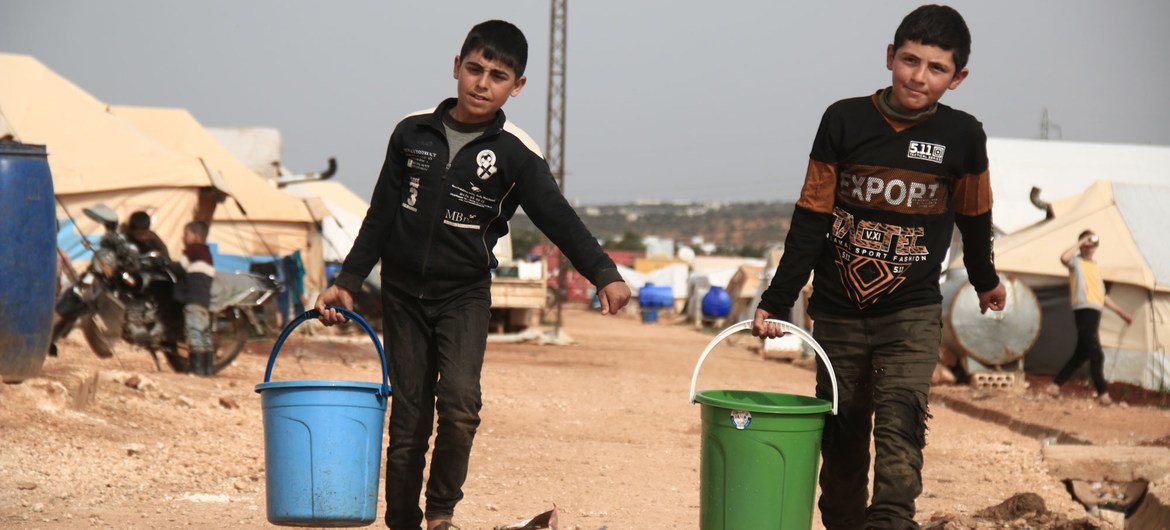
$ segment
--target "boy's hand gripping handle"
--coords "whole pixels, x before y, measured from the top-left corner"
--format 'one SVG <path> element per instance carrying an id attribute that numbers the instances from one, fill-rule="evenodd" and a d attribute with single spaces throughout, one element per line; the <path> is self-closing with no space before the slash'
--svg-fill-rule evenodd
<path id="1" fill-rule="evenodd" d="M 838 387 L 834 371 L 827 355 L 811 335 L 795 325 L 785 321 L 770 319 L 766 321 L 780 324 L 785 334 L 793 334 L 811 346 L 824 364 L 830 377 L 833 396 L 831 412 L 835 415 L 838 409 Z M 707 346 L 699 358 L 694 370 L 691 382 L 689 395 L 691 404 L 696 402 L 696 388 L 698 376 L 701 368 L 707 357 L 716 346 L 728 337 L 740 331 L 752 329 L 753 320 L 745 320 L 729 327 L 717 335 Z"/>

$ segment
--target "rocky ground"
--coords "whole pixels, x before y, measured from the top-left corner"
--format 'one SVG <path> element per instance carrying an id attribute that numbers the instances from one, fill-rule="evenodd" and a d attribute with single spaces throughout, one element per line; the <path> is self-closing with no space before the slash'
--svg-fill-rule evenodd
<path id="1" fill-rule="evenodd" d="M 700 406 L 688 403 L 688 389 L 695 360 L 713 333 L 664 322 L 644 326 L 633 314 L 613 318 L 573 309 L 566 312 L 567 331 L 577 344 L 568 346 L 509 343 L 490 343 L 485 364 L 483 419 L 456 522 L 466 529 L 488 529 L 557 508 L 561 529 L 696 528 L 699 508 Z M 0 528 L 269 528 L 265 514 L 265 467 L 260 401 L 253 387 L 262 380 L 270 343 L 256 343 L 217 378 L 201 378 L 156 370 L 147 352 L 125 349 L 112 359 L 97 359 L 76 334 L 62 345 L 60 357 L 47 359 L 42 376 L 0 389 Z M 1030 386 L 1006 389 L 937 388 L 934 395 L 918 521 L 933 528 L 1109 528 L 1122 526 L 1121 516 L 1089 516 L 1043 458 L 1044 444 L 1071 443 L 1115 446 L 1170 447 L 1170 414 L 1163 394 L 1117 396 L 1119 404 L 1103 408 L 1074 386 L 1059 400 L 1038 393 L 1046 381 L 1033 379 Z M 285 344 L 273 379 L 377 380 L 378 361 L 367 338 L 300 331 Z M 807 363 L 766 360 L 757 353 L 756 341 L 744 334 L 717 349 L 703 369 L 699 388 L 739 388 L 811 395 L 814 377 Z M 1149 486 L 1159 498 L 1170 501 L 1170 491 L 1164 479 Z"/>

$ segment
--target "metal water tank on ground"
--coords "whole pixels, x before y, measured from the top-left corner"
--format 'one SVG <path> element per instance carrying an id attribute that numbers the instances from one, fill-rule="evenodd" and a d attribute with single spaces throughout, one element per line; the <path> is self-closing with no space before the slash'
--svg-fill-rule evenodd
<path id="1" fill-rule="evenodd" d="M 965 360 L 964 365 L 969 372 L 984 370 L 1014 370 L 1022 372 L 1024 355 L 1038 338 L 1041 322 L 1041 309 L 1034 292 L 1020 280 L 1000 273 L 999 277 L 1006 289 L 1006 302 L 1003 311 L 980 313 L 978 295 L 965 277 L 949 280 L 942 285 L 943 303 L 942 311 L 943 323 L 942 345 L 951 353 Z"/>

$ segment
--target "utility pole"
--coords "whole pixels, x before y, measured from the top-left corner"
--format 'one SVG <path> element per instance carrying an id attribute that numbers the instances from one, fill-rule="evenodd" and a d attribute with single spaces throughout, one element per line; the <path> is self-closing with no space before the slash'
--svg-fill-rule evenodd
<path id="1" fill-rule="evenodd" d="M 565 188 L 564 153 L 565 136 L 566 82 L 567 0 L 550 0 L 549 76 L 548 81 L 545 146 L 545 158 L 563 195 Z M 563 321 L 563 307 L 568 295 L 567 276 L 568 260 L 557 248 L 558 260 L 558 280 L 556 317 L 554 335 L 559 338 Z"/>
<path id="2" fill-rule="evenodd" d="M 1062 131 L 1059 125 L 1050 121 L 1048 110 L 1046 107 L 1042 109 L 1042 115 L 1040 127 L 1040 138 L 1047 141 L 1050 137 L 1050 131 L 1054 129 L 1058 137 L 1062 138 Z"/>

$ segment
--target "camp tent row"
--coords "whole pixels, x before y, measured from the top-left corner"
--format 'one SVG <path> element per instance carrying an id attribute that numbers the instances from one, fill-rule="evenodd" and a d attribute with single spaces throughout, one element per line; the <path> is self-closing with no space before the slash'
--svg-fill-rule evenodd
<path id="1" fill-rule="evenodd" d="M 219 253 L 246 256 L 286 256 L 300 250 L 305 271 L 305 284 L 316 291 L 323 283 L 324 268 L 320 234 L 316 227 L 316 220 L 304 199 L 292 196 L 277 189 L 271 182 L 256 174 L 229 152 L 185 109 L 114 106 L 109 110 L 116 116 L 123 118 L 177 152 L 201 159 L 210 168 L 216 172 L 226 187 L 228 198 L 215 209 L 208 241 L 216 244 Z"/>
<path id="2" fill-rule="evenodd" d="M 102 202 L 113 208 L 123 219 L 136 210 L 155 210 L 153 229 L 172 247 L 179 243 L 183 226 L 198 212 L 210 212 L 214 206 L 209 191 L 226 187 L 207 171 L 198 159 L 176 153 L 133 125 L 107 112 L 106 105 L 28 56 L 0 53 L 0 124 L 0 136 L 11 136 L 15 141 L 47 145 L 55 192 L 59 201 L 58 219 L 74 217 L 82 231 L 100 234 L 100 227 L 81 215 L 82 209 Z"/>
<path id="3" fill-rule="evenodd" d="M 1014 275 L 1035 291 L 1043 312 L 1041 335 L 1026 356 L 1027 370 L 1043 373 L 1055 373 L 1071 355 L 1075 342 L 1075 330 L 1068 300 L 1068 270 L 1059 260 L 1060 254 L 1075 243 L 1083 230 L 1090 229 L 1100 235 L 1101 244 L 1094 257 L 1109 288 L 1109 296 L 1134 317 L 1129 327 L 1111 311 L 1103 311 L 1100 330 L 1101 344 L 1106 354 L 1105 373 L 1107 380 L 1139 385 L 1150 390 L 1170 390 L 1170 357 L 1166 354 L 1170 341 L 1170 240 L 1165 237 L 1164 207 L 1170 203 L 1170 186 L 1097 181 L 1082 193 L 1051 203 L 1051 218 L 999 238 L 994 246 L 998 271 Z"/>
<path id="4" fill-rule="evenodd" d="M 1060 253 L 1074 244 L 1081 231 L 1091 228 L 1102 236 L 1101 246 L 1095 257 L 1110 288 L 1109 295 L 1136 318 L 1129 328 L 1108 309 L 1103 314 L 1100 335 L 1106 359 L 1105 370 L 1107 380 L 1128 383 L 1159 391 L 1170 388 L 1167 352 L 1170 339 L 1170 240 L 1162 236 L 1160 213 L 1170 199 L 1170 148 L 1163 146 L 994 138 L 987 140 L 993 191 L 993 222 L 1006 235 L 997 238 L 994 251 L 998 270 L 1015 275 L 1035 292 L 1043 314 L 1040 334 L 1024 358 L 1027 372 L 1055 374 L 1069 357 L 1075 345 L 1075 329 L 1068 300 L 1067 269 L 1059 262 Z M 1033 187 L 1040 191 L 1037 205 L 1030 198 Z M 962 265 L 960 256 L 951 261 L 952 272 Z"/>
<path id="5" fill-rule="evenodd" d="M 10 136 L 16 141 L 46 145 L 58 202 L 58 219 L 76 223 L 76 229 L 88 234 L 100 234 L 100 227 L 80 214 L 83 208 L 101 203 L 111 206 L 123 220 L 136 209 L 152 213 L 153 228 L 172 250 L 181 247 L 182 227 L 193 218 L 211 219 L 210 240 L 222 254 L 247 256 L 284 256 L 299 250 L 306 271 L 305 286 L 309 293 L 320 289 L 324 283 L 321 239 L 312 207 L 321 201 L 294 197 L 281 191 L 234 158 L 186 110 L 136 107 L 109 107 L 29 56 L 0 53 L 0 131 L 0 136 Z"/>

